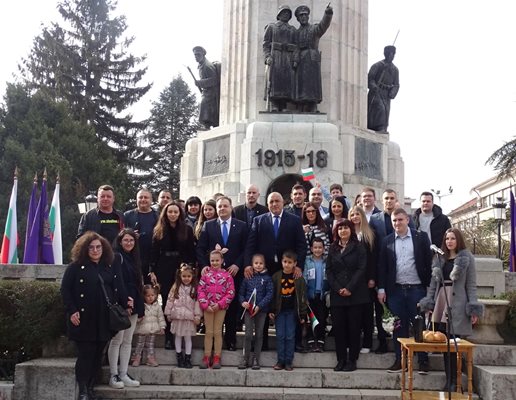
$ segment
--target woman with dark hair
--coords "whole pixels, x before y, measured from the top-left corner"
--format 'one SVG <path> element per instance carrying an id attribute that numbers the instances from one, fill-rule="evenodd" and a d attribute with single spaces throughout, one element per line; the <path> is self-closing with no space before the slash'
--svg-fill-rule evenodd
<path id="1" fill-rule="evenodd" d="M 347 204 L 345 196 L 338 196 L 329 202 L 329 212 L 327 216 L 325 221 L 330 230 L 333 231 L 333 224 L 335 220 L 338 220 L 343 218 L 347 218 L 349 210 Z"/>
<path id="2" fill-rule="evenodd" d="M 186 200 L 185 207 L 185 220 L 187 224 L 193 229 L 194 229 L 199 218 L 201 209 L 202 203 L 199 197 L 195 196 L 191 196 Z"/>
<path id="3" fill-rule="evenodd" d="M 330 239 L 328 233 L 328 228 L 321 215 L 318 208 L 313 203 L 309 202 L 304 204 L 301 215 L 303 227 L 307 244 L 307 255 L 312 254 L 310 249 L 313 239 L 316 237 L 323 239 L 324 249 L 324 255 L 327 256 L 330 244 Z"/>
<path id="4" fill-rule="evenodd" d="M 100 277 L 102 277 L 107 294 L 111 302 L 116 302 L 129 310 L 135 305 L 127 295 L 121 274 L 120 260 L 115 260 L 111 246 L 105 238 L 92 231 L 86 231 L 75 243 L 71 252 L 71 263 L 66 267 L 61 286 L 61 293 L 66 312 L 67 329 L 69 338 L 76 343 L 78 354 L 75 366 L 75 374 L 79 387 L 79 400 L 89 400 L 97 398 L 93 391 L 96 376 L 100 370 L 103 351 L 107 343 L 115 333 L 109 329 L 109 312 Z"/>
<path id="5" fill-rule="evenodd" d="M 203 226 L 206 221 L 214 219 L 218 217 L 216 206 L 216 201 L 213 199 L 209 199 L 201 206 L 201 210 L 194 230 L 194 235 L 197 241 L 199 239 Z"/>
<path id="6" fill-rule="evenodd" d="M 121 274 L 128 294 L 133 300 L 134 306 L 130 317 L 131 327 L 125 330 L 118 332 L 111 340 L 108 350 L 108 357 L 110 368 L 110 378 L 109 385 L 114 388 L 136 387 L 141 384 L 127 374 L 132 345 L 132 339 L 136 324 L 138 319 L 144 317 L 144 305 L 142 291 L 143 280 L 142 277 L 138 238 L 134 230 L 130 228 L 124 228 L 118 234 L 114 242 L 115 258 L 121 262 Z"/>
<path id="7" fill-rule="evenodd" d="M 157 224 L 154 229 L 152 245 L 150 268 L 150 279 L 154 285 L 157 281 L 160 285 L 160 292 L 162 299 L 162 307 L 164 308 L 168 294 L 175 280 L 176 272 L 181 263 L 196 263 L 194 237 L 192 228 L 186 224 L 183 210 L 178 202 L 173 201 L 165 206 L 161 213 Z M 172 335 L 170 332 L 170 323 L 167 321 L 165 348 L 172 349 Z"/>
<path id="8" fill-rule="evenodd" d="M 467 250 L 461 231 L 455 228 L 450 228 L 445 232 L 441 248 L 444 253 L 444 257 L 437 256 L 433 259 L 432 276 L 427 295 L 419 303 L 423 311 L 433 311 L 432 320 L 440 331 L 446 333 L 446 309 L 445 290 L 450 303 L 452 320 L 451 332 L 455 337 L 468 336 L 472 334 L 472 325 L 476 324 L 484 309 L 482 304 L 478 302 L 476 276 L 475 259 L 471 252 Z M 448 367 L 448 357 L 444 352 L 445 372 L 451 387 L 451 391 L 456 391 L 457 377 L 457 360 L 455 356 L 450 358 L 451 372 Z M 448 383 L 444 390 L 448 391 Z"/>
<path id="9" fill-rule="evenodd" d="M 356 362 L 359 356 L 360 346 L 360 337 L 363 305 L 370 301 L 366 279 L 366 267 L 367 257 L 365 247 L 358 239 L 352 222 L 346 219 L 334 220 L 333 236 L 334 240 L 329 251 L 326 267 L 327 280 L 330 287 L 330 304 L 338 363 L 334 369 L 336 371 L 356 371 Z"/>

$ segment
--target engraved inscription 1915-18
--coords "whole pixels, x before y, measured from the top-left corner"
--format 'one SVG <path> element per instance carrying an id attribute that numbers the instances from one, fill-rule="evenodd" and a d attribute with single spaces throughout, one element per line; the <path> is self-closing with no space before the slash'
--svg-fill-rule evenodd
<path id="1" fill-rule="evenodd" d="M 292 167 L 296 164 L 296 160 L 301 162 L 307 159 L 308 163 L 307 167 L 314 167 L 314 165 L 320 168 L 324 168 L 327 167 L 328 161 L 328 154 L 325 150 L 313 151 L 313 150 L 306 154 L 302 154 L 296 155 L 294 150 L 280 149 L 276 151 L 271 149 L 263 150 L 265 149 L 260 149 L 255 152 L 257 165 L 259 167 L 264 166 L 271 167 L 275 166 L 282 167 Z"/>

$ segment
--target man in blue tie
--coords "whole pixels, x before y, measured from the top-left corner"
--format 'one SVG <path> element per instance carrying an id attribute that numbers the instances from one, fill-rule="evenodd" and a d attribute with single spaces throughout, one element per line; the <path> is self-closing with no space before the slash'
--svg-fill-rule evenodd
<path id="1" fill-rule="evenodd" d="M 232 203 L 230 198 L 223 196 L 218 198 L 216 205 L 217 207 L 218 218 L 205 222 L 196 249 L 198 264 L 202 267 L 209 266 L 209 253 L 214 250 L 217 244 L 221 247 L 227 249 L 224 255 L 224 263 L 223 267 L 233 276 L 236 291 L 238 292 L 243 275 L 244 257 L 244 252 L 248 235 L 248 230 L 245 222 L 232 218 Z M 240 305 L 238 301 L 238 296 L 236 296 L 226 312 L 225 321 L 225 331 L 224 338 L 227 350 L 236 350 L 236 329 L 237 319 L 240 313 Z"/>

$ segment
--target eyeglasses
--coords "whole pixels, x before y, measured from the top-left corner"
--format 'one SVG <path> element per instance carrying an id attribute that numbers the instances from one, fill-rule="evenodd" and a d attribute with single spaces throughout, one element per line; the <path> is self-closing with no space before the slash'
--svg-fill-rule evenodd
<path id="1" fill-rule="evenodd" d="M 88 248 L 89 251 L 95 251 L 100 250 L 102 249 L 102 245 L 89 245 Z"/>

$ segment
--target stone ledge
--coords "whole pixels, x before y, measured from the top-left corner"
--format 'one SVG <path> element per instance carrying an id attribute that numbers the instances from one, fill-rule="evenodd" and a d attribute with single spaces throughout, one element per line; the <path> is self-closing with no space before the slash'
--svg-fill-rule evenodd
<path id="1" fill-rule="evenodd" d="M 0 400 L 12 400 L 13 396 L 13 394 L 14 384 L 10 382 L 4 381 L 0 381 Z"/>
<path id="2" fill-rule="evenodd" d="M 476 390 L 483 400 L 501 400 L 516 399 L 516 386 L 514 382 L 516 381 L 516 367 L 510 366 L 474 366 L 473 377 Z"/>

